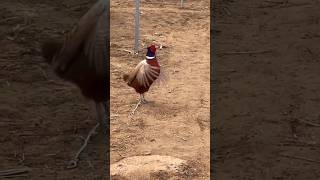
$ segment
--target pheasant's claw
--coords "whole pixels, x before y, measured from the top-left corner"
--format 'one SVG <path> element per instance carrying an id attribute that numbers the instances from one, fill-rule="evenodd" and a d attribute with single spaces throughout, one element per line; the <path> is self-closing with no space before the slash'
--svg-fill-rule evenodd
<path id="1" fill-rule="evenodd" d="M 67 169 L 73 169 L 77 167 L 78 165 L 78 159 L 73 159 L 75 160 L 71 160 L 68 164 Z"/>
<path id="2" fill-rule="evenodd" d="M 72 169 L 77 167 L 79 159 L 80 158 L 78 158 L 87 145 L 90 138 L 90 137 L 96 133 L 96 129 L 100 126 L 100 123 L 97 123 L 90 131 L 86 138 L 84 143 L 78 151 L 75 156 L 73 160 L 70 161 L 67 167 L 68 169 Z"/>

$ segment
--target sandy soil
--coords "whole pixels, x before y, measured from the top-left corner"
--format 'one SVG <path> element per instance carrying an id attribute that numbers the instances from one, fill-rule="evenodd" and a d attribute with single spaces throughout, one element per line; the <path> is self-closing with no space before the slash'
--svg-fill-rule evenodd
<path id="1" fill-rule="evenodd" d="M 217 51 L 217 131 L 217 179 L 258 180 L 285 180 L 320 179 L 319 158 L 319 127 L 305 122 L 320 123 L 319 114 L 320 101 L 319 97 L 319 47 L 319 1 L 296 0 L 284 1 L 218 1 L 220 5 L 215 8 L 217 15 L 216 43 Z M 243 52 L 243 54 L 237 54 L 232 52 Z M 247 53 L 253 50 L 257 53 Z"/>
<path id="2" fill-rule="evenodd" d="M 186 160 L 193 173 L 185 172 L 181 174 L 172 175 L 179 179 L 191 178 L 196 179 L 208 179 L 209 175 L 209 78 L 209 2 L 202 0 L 195 3 L 187 2 L 185 9 L 180 9 L 177 1 L 166 1 L 162 4 L 156 1 L 143 1 L 141 21 L 142 25 L 142 43 L 146 43 L 151 39 L 155 39 L 165 45 L 164 49 L 157 52 L 169 80 L 166 85 L 152 88 L 146 96 L 150 103 L 142 106 L 133 118 L 128 118 L 128 114 L 137 100 L 138 95 L 123 82 L 121 78 L 122 74 L 132 69 L 144 56 L 144 51 L 135 57 L 122 49 L 133 49 L 134 4 L 123 1 L 111 1 L 111 8 L 111 125 L 111 164 L 127 157 L 142 155 L 168 155 Z M 23 1 L 15 0 L 2 0 L 0 8 L 0 97 L 1 101 L 0 110 L 0 170 L 26 166 L 33 169 L 24 177 L 18 177 L 14 179 L 102 179 L 103 156 L 101 153 L 104 147 L 101 135 L 94 137 L 83 154 L 78 169 L 66 170 L 66 162 L 71 159 L 82 143 L 80 136 L 84 137 L 96 123 L 89 108 L 87 100 L 82 97 L 77 87 L 59 79 L 54 75 L 49 66 L 44 63 L 40 55 L 40 41 L 49 37 L 60 37 L 73 26 L 95 1 L 91 0 L 68 0 L 44 1 L 28 0 Z M 170 177 L 158 175 L 158 179 Z"/>

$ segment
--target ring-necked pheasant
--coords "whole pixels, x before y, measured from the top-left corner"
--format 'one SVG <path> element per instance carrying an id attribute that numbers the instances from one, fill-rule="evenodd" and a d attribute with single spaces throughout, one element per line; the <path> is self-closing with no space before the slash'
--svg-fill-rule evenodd
<path id="1" fill-rule="evenodd" d="M 147 50 L 146 59 L 141 61 L 135 68 L 132 72 L 128 74 L 124 74 L 123 77 L 124 81 L 127 82 L 127 85 L 135 89 L 136 92 L 140 94 L 140 97 L 138 103 L 130 114 L 133 115 L 138 107 L 141 103 L 146 103 L 146 101 L 144 97 L 144 93 L 148 91 L 151 85 L 156 81 L 160 74 L 160 64 L 156 56 L 156 48 L 153 44 L 147 48 Z"/>

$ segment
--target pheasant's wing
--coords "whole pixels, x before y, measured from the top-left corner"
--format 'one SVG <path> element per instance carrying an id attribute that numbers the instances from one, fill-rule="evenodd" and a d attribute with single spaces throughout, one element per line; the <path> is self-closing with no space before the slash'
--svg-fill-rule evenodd
<path id="1" fill-rule="evenodd" d="M 106 18 L 104 22 L 104 4 L 103 0 L 99 0 L 95 5 L 91 7 L 87 13 L 82 17 L 78 23 L 72 30 L 72 31 L 67 34 L 65 39 L 63 45 L 58 54 L 56 54 L 53 60 L 53 64 L 54 68 L 59 68 L 63 71 L 71 62 L 70 62 L 76 54 L 80 47 L 84 45 L 84 50 L 89 60 L 88 64 L 90 64 L 98 70 L 98 67 L 101 68 L 103 57 L 103 45 L 106 44 L 104 37 L 103 39 L 105 33 L 102 32 L 103 28 L 105 30 L 103 26 L 108 22 Z"/>
<path id="2" fill-rule="evenodd" d="M 107 22 L 108 23 L 104 12 L 103 14 L 101 14 L 97 23 L 87 38 L 84 45 L 84 52 L 87 57 L 88 57 L 89 63 L 88 63 L 91 69 L 92 67 L 94 71 L 98 74 L 103 74 L 105 70 L 104 69 L 104 61 L 108 61 L 109 56 L 109 52 L 107 49 L 107 45 L 110 41 L 106 38 L 107 32 L 109 29 Z"/>
<path id="3" fill-rule="evenodd" d="M 136 76 L 137 79 L 140 85 L 143 85 L 145 87 L 150 87 L 154 80 L 155 81 L 159 76 L 159 72 L 157 71 L 158 67 L 156 67 L 150 66 L 145 60 L 141 62 L 142 64 Z"/>

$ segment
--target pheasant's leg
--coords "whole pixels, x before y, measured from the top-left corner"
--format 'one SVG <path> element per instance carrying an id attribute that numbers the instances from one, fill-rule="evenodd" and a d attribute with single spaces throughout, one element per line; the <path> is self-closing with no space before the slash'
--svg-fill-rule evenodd
<path id="1" fill-rule="evenodd" d="M 144 95 L 140 94 L 140 97 L 138 102 L 135 107 L 130 114 L 130 115 L 134 115 L 135 112 L 140 105 L 141 105 L 143 96 Z"/>
<path id="2" fill-rule="evenodd" d="M 143 104 L 145 104 L 149 102 L 145 100 L 144 94 L 142 94 L 142 99 L 141 100 Z"/>
<path id="3" fill-rule="evenodd" d="M 110 111 L 108 110 L 110 106 L 110 102 L 109 100 L 106 102 L 104 102 L 100 104 L 101 110 L 101 117 L 100 119 L 101 127 L 103 134 L 103 141 L 105 144 L 105 146 L 103 148 L 99 148 L 99 153 L 101 160 L 105 161 L 104 166 L 100 167 L 105 170 L 102 171 L 107 174 L 109 174 L 110 173 L 109 168 L 106 164 L 109 162 L 110 162 L 110 150 L 107 145 L 110 144 L 110 123 L 109 125 L 110 119 L 109 120 L 110 115 Z M 101 157 L 102 154 L 103 157 Z"/>
<path id="4" fill-rule="evenodd" d="M 88 142 L 91 137 L 92 136 L 96 134 L 96 130 L 100 124 L 99 122 L 102 122 L 103 120 L 103 112 L 101 108 L 101 104 L 96 103 L 95 109 L 97 114 L 96 115 L 98 123 L 91 129 L 89 133 L 84 141 L 83 145 L 81 147 L 77 152 L 75 155 L 75 157 L 69 163 L 69 164 L 67 168 L 72 169 L 72 168 L 76 168 L 79 160 L 79 157 L 82 152 L 86 147 L 88 143 Z"/>
<path id="5" fill-rule="evenodd" d="M 106 103 L 100 103 L 99 106 L 100 104 L 99 108 L 100 106 L 99 116 L 97 120 L 99 121 L 97 122 L 100 122 L 102 126 L 101 126 L 103 134 L 106 138 L 109 138 L 109 127 L 107 123 L 107 118 L 105 117 L 110 115 L 106 113 L 108 112 L 107 110 L 109 107 L 109 101 Z"/>
<path id="6" fill-rule="evenodd" d="M 81 147 L 77 152 L 74 158 L 69 163 L 67 167 L 69 169 L 76 168 L 78 165 L 79 157 L 82 152 L 86 147 L 91 136 L 95 134 L 96 134 L 96 130 L 100 124 L 98 122 L 90 131 L 85 140 L 84 139 L 84 143 Z"/>

